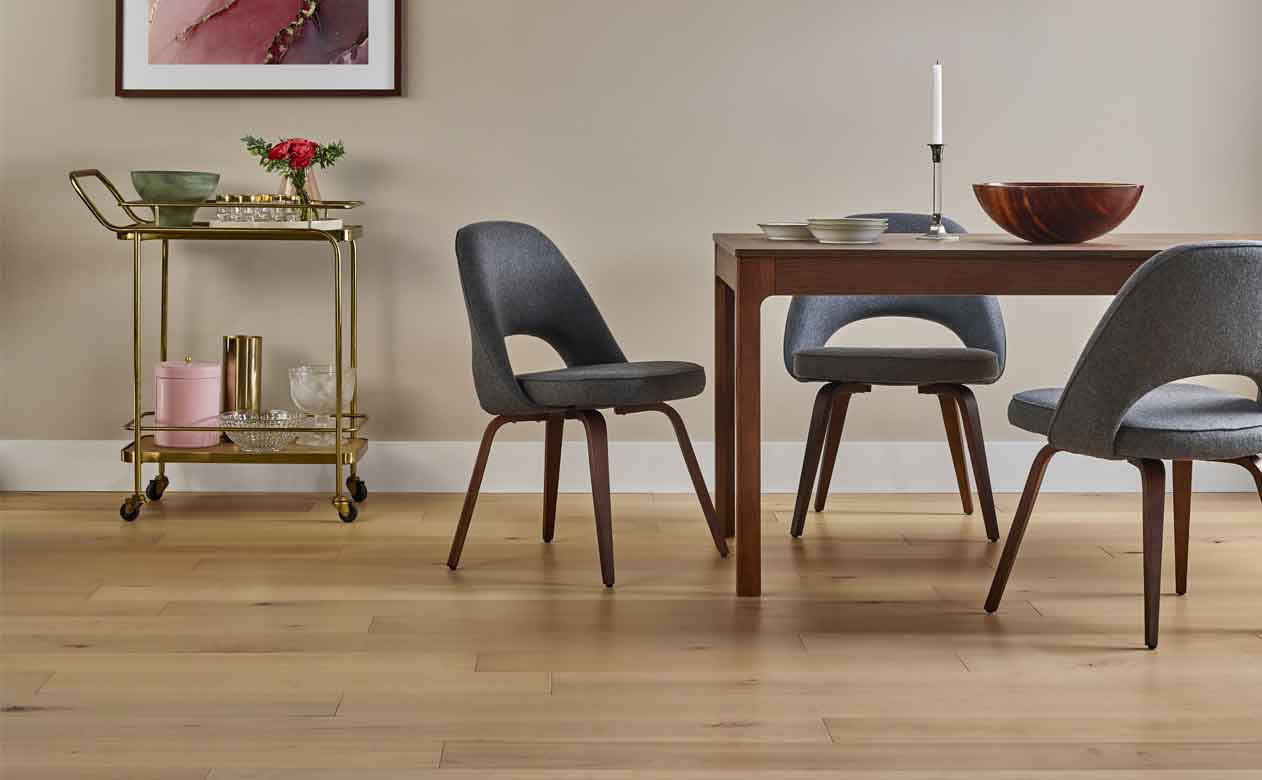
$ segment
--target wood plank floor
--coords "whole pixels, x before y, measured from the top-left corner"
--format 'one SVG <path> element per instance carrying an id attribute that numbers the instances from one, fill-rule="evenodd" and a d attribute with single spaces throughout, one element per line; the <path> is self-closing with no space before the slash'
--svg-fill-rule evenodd
<path id="1" fill-rule="evenodd" d="M 980 608 L 1001 546 L 985 544 L 980 516 L 963 517 L 954 495 L 835 496 L 796 542 L 787 535 L 791 496 L 768 496 L 764 503 L 764 598 L 733 598 L 734 562 L 717 559 L 692 496 L 623 494 L 614 498 L 618 586 L 609 592 L 600 585 L 589 496 L 562 495 L 554 544 L 541 544 L 539 496 L 483 496 L 458 573 L 443 565 L 461 497 L 450 495 L 372 495 L 353 526 L 339 523 L 322 495 L 169 495 L 130 525 L 118 520 L 116 494 L 0 494 L 2 692 L 0 775 L 6 778 L 186 778 L 296 780 L 448 778 L 899 780 L 1164 778 L 1170 780 L 1262 777 L 1262 506 L 1254 495 L 1197 495 L 1193 503 L 1190 594 L 1175 598 L 1168 542 L 1160 650 L 1143 651 L 1138 495 L 1044 495 L 999 614 L 987 617 Z M 1005 531 L 1017 497 L 997 497 Z"/>

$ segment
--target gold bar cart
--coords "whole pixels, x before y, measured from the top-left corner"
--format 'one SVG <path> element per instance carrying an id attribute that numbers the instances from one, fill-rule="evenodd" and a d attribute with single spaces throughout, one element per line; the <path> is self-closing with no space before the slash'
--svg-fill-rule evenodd
<path id="1" fill-rule="evenodd" d="M 70 172 L 71 185 L 99 224 L 133 245 L 133 370 L 134 392 L 133 417 L 124 427 L 132 433 L 132 441 L 121 452 L 121 460 L 134 466 L 134 492 L 125 499 L 119 511 L 125 521 L 135 520 L 147 500 L 160 500 L 169 483 L 165 473 L 166 463 L 224 463 L 333 464 L 335 473 L 335 490 L 332 502 L 341 520 L 353 523 L 358 513 L 356 504 L 367 498 L 367 488 L 356 468 L 367 452 L 367 440 L 359 434 L 368 417 L 358 410 L 358 381 L 347 412 L 343 411 L 343 370 L 335 370 L 334 446 L 325 448 L 292 445 L 276 452 L 249 453 L 228 442 L 205 448 L 175 448 L 158 446 L 151 433 L 158 431 L 185 431 L 226 430 L 216 425 L 194 426 L 164 426 L 151 422 L 154 412 L 142 410 L 142 362 L 141 275 L 142 247 L 146 241 L 160 241 L 162 266 L 160 360 L 168 359 L 168 293 L 170 242 L 185 240 L 325 241 L 332 248 L 333 275 L 334 364 L 343 365 L 343 243 L 347 248 L 349 295 L 349 367 L 357 369 L 357 240 L 364 235 L 361 225 L 348 225 L 332 230 L 295 227 L 213 227 L 198 221 L 190 227 L 159 227 L 159 209 L 170 207 L 189 208 L 189 203 L 126 201 L 111 181 L 95 168 Z M 120 225 L 110 222 L 83 188 L 83 179 L 96 178 L 132 222 Z M 310 204 L 319 211 L 348 210 L 363 205 L 363 201 L 321 201 Z M 143 490 L 143 464 L 157 463 L 158 473 Z M 329 428 L 298 427 L 287 429 L 297 433 L 329 433 Z M 136 209 L 149 209 L 154 219 L 143 219 Z M 196 207 L 217 207 L 216 201 L 205 201 Z M 261 431 L 267 428 L 233 428 L 240 431 Z"/>

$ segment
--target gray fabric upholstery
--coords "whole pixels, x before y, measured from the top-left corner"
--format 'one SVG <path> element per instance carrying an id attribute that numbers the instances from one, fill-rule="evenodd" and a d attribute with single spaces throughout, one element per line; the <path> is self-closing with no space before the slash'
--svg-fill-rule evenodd
<path id="1" fill-rule="evenodd" d="M 793 375 L 803 381 L 838 381 L 888 385 L 918 385 L 932 383 L 976 384 L 993 382 L 999 375 L 998 355 L 989 350 L 965 348 L 900 348 L 822 347 L 797 351 L 793 358 Z"/>
<path id="2" fill-rule="evenodd" d="M 817 378 L 796 374 L 794 353 L 824 347 L 830 338 L 846 325 L 862 320 L 877 317 L 906 317 L 926 320 L 945 326 L 957 335 L 967 348 L 990 351 L 994 355 L 997 369 L 985 378 L 967 381 L 980 384 L 996 381 L 1002 374 L 1006 358 L 1005 332 L 998 299 L 990 296 L 945 296 L 855 295 L 851 296 L 795 296 L 790 305 L 783 346 L 786 370 L 799 381 L 813 381 Z M 886 217 L 889 221 L 888 233 L 924 233 L 931 222 L 928 215 L 893 212 L 853 215 L 861 217 Z M 898 375 L 903 378 L 896 382 L 865 380 L 875 384 L 922 384 L 937 381 L 966 381 L 935 379 L 928 359 L 904 366 Z M 944 218 L 943 222 L 950 233 L 966 233 L 965 229 L 953 220 Z M 911 378 L 910 372 L 916 365 L 930 372 L 921 380 Z M 837 366 L 833 373 L 854 373 L 855 369 Z M 952 361 L 963 359 L 963 355 L 952 355 L 944 360 Z M 938 374 L 945 373 L 946 366 L 935 369 Z"/>
<path id="3" fill-rule="evenodd" d="M 1145 457 L 1157 459 L 1195 459 L 1205 457 L 1235 457 L 1260 452 L 1257 439 L 1243 432 L 1241 416 L 1250 410 L 1236 404 L 1178 396 L 1177 406 L 1166 409 L 1165 417 L 1181 422 L 1157 440 L 1146 440 L 1141 452 L 1122 442 L 1119 432 L 1131 409 L 1151 391 L 1178 379 L 1211 374 L 1241 375 L 1262 382 L 1262 339 L 1258 338 L 1262 309 L 1262 242 L 1227 241 L 1178 246 L 1157 254 L 1138 269 L 1124 285 L 1094 331 L 1064 389 L 1048 427 L 1049 443 L 1057 449 L 1102 457 Z M 1167 390 L 1160 398 L 1174 399 Z"/>
<path id="4" fill-rule="evenodd" d="M 526 224 L 499 221 L 475 223 L 458 230 L 454 246 L 471 330 L 473 377 L 481 408 L 492 414 L 536 414 L 553 405 L 581 405 L 544 403 L 535 398 L 615 398 L 636 398 L 613 403 L 648 403 L 698 395 L 704 387 L 704 370 L 694 364 L 643 363 L 629 364 L 582 282 L 558 248 L 542 232 Z M 556 350 L 568 368 L 559 372 L 542 372 L 526 376 L 534 390 L 529 394 L 514 374 L 504 340 L 511 335 L 528 335 L 542 339 Z M 574 388 L 562 389 L 563 382 L 574 382 Z M 617 383 L 626 383 L 626 388 L 614 390 Z M 594 402 L 591 407 L 611 405 Z"/>
<path id="5" fill-rule="evenodd" d="M 1184 383 L 1172 383 L 1156 388 L 1142 397 L 1126 411 L 1116 435 L 1113 456 L 1120 458 L 1215 460 L 1262 452 L 1262 406 L 1255 400 L 1199 385 Z M 1010 403 L 1008 414 L 1010 423 L 1025 430 L 1047 435 L 1063 388 L 1045 388 L 1016 394 Z"/>
<path id="6" fill-rule="evenodd" d="M 601 408 L 661 402 L 696 396 L 704 390 L 706 380 L 703 367 L 694 363 L 670 361 L 647 361 L 590 365 L 517 375 L 517 379 L 528 397 L 537 405 L 547 407 Z"/>

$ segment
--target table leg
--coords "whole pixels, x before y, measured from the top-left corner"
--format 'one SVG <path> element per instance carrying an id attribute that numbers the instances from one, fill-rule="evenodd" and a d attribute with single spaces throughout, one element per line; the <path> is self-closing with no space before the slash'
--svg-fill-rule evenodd
<path id="1" fill-rule="evenodd" d="M 761 414 L 760 406 L 761 304 L 772 290 L 773 268 L 768 261 L 745 260 L 740 268 L 736 296 L 735 342 L 736 346 L 735 380 L 736 394 L 736 496 L 737 596 L 759 596 L 761 592 Z"/>
<path id="2" fill-rule="evenodd" d="M 734 507 L 735 493 L 735 450 L 733 441 L 735 430 L 735 374 L 734 370 L 735 350 L 735 293 L 722 278 L 715 276 L 715 352 L 714 375 L 715 401 L 715 473 L 714 496 L 717 516 L 727 538 L 735 536 L 736 528 Z"/>

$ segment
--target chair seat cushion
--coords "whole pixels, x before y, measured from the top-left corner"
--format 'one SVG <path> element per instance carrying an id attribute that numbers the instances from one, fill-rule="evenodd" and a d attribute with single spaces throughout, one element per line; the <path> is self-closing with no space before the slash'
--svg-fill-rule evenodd
<path id="1" fill-rule="evenodd" d="M 1127 411 L 1115 439 L 1115 454 L 1121 458 L 1182 459 L 1205 460 L 1232 458 L 1262 452 L 1262 406 L 1252 399 L 1200 385 L 1185 383 L 1171 383 L 1152 390 Z M 1063 388 L 1044 388 L 1019 393 L 1013 397 L 1008 410 L 1009 421 L 1015 426 L 1034 433 L 1047 434 Z"/>
<path id="2" fill-rule="evenodd" d="M 794 376 L 800 380 L 841 381 L 888 385 L 919 385 L 935 383 L 966 383 L 983 384 L 995 381 L 1000 375 L 998 356 L 990 350 L 963 347 L 925 348 L 822 347 L 797 351 L 793 357 Z"/>
<path id="3" fill-rule="evenodd" d="M 701 394 L 705 386 L 705 375 L 703 367 L 694 363 L 677 361 L 641 361 L 590 365 L 516 375 L 517 379 L 526 395 L 539 406 L 567 408 L 597 408 L 654 403 L 692 397 Z"/>

